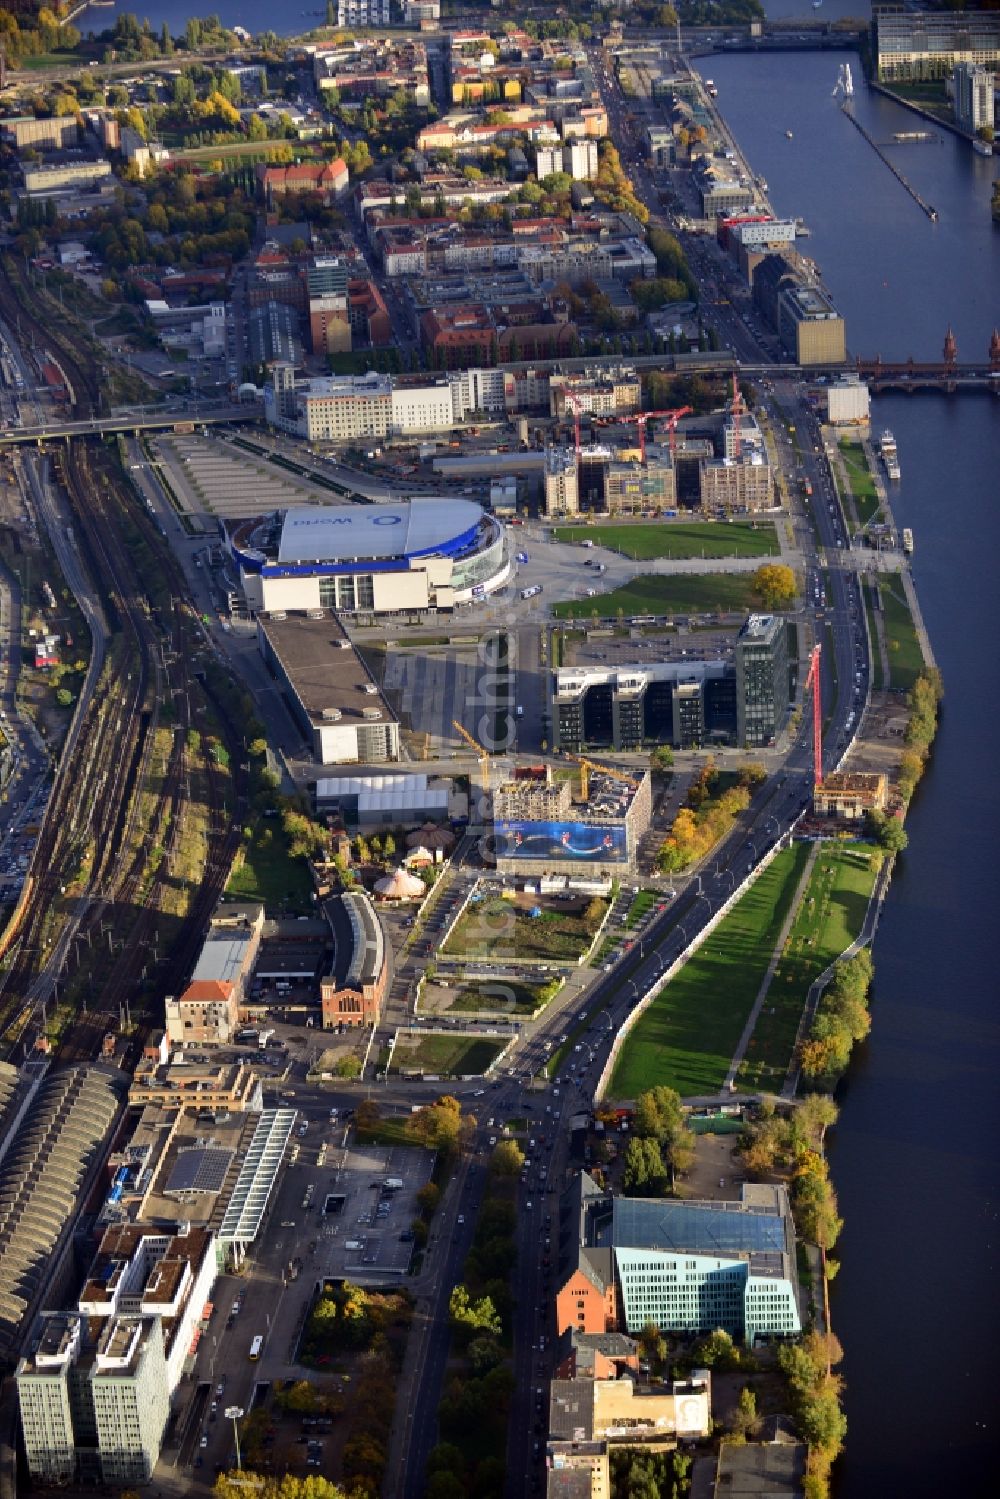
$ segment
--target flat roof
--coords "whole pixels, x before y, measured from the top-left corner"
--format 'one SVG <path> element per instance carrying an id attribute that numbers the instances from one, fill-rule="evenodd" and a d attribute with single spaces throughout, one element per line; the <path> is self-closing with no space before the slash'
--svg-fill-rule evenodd
<path id="1" fill-rule="evenodd" d="M 247 952 L 252 940 L 249 931 L 236 929 L 211 929 L 204 943 L 191 977 L 191 982 L 216 981 L 224 983 L 236 983 L 241 975 Z"/>
<path id="2" fill-rule="evenodd" d="M 224 1244 L 253 1242 L 258 1236 L 296 1116 L 294 1109 L 265 1110 L 261 1115 L 221 1225 L 218 1239 Z"/>
<path id="3" fill-rule="evenodd" d="M 423 499 L 367 506 L 345 505 L 294 508 L 287 511 L 282 525 L 278 556 L 279 563 L 318 562 L 358 559 L 384 559 L 430 555 L 475 531 L 483 517 L 482 507 L 464 499 Z"/>
<path id="4" fill-rule="evenodd" d="M 352 726 L 369 721 L 394 722 L 395 716 L 332 612 L 314 610 L 307 613 L 287 613 L 283 617 L 259 616 L 258 625 L 309 717 L 317 723 L 342 721 Z M 380 711 L 378 720 L 371 717 L 372 709 Z"/>

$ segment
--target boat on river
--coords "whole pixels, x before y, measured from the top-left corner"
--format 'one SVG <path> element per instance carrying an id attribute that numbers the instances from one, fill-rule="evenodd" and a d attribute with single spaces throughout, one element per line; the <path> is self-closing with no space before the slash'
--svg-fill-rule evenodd
<path id="1" fill-rule="evenodd" d="M 880 442 L 880 453 L 890 480 L 898 481 L 901 477 L 896 440 L 890 430 L 886 429 L 883 433 Z"/>
<path id="2" fill-rule="evenodd" d="M 904 528 L 902 532 L 902 547 L 905 554 L 910 555 L 914 552 L 914 544 L 913 533 L 910 528 Z"/>

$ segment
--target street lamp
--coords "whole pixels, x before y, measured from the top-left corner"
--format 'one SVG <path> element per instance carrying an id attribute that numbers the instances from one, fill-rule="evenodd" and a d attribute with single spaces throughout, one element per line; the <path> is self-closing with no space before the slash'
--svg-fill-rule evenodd
<path id="1" fill-rule="evenodd" d="M 242 1407 L 234 1405 L 226 1408 L 224 1412 L 225 1419 L 232 1419 L 234 1430 L 234 1439 L 238 1469 L 242 1470 L 237 1421 L 243 1418 L 245 1413 Z"/>

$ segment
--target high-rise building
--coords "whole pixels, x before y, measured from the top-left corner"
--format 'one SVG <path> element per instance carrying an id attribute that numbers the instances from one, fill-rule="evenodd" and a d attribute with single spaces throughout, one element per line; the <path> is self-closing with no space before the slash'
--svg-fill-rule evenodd
<path id="1" fill-rule="evenodd" d="M 547 516 L 578 514 L 579 509 L 578 469 L 575 454 L 571 449 L 551 448 L 546 451 L 543 475 L 544 497 L 544 511 Z"/>
<path id="2" fill-rule="evenodd" d="M 983 129 L 993 129 L 995 113 L 994 95 L 995 85 L 993 70 L 987 67 L 960 62 L 955 68 L 953 78 L 954 95 L 953 100 L 956 123 L 963 129 L 971 133 L 976 133 Z"/>
<path id="3" fill-rule="evenodd" d="M 996 68 L 1000 60 L 1000 14 L 986 10 L 913 12 L 895 0 L 892 4 L 874 4 L 872 8 L 872 48 L 877 80 L 881 82 L 946 78 L 959 62 Z"/>
<path id="4" fill-rule="evenodd" d="M 97 1341 L 89 1340 L 85 1318 L 76 1313 L 45 1313 L 40 1340 L 32 1353 L 20 1362 L 16 1377 L 25 1449 L 32 1478 L 43 1483 L 71 1483 L 78 1477 L 116 1486 L 148 1482 L 155 1467 L 168 1417 L 170 1401 L 161 1322 L 157 1316 L 116 1315 L 100 1323 Z"/>
<path id="5" fill-rule="evenodd" d="M 739 743 L 747 748 L 768 746 L 772 742 L 787 713 L 789 698 L 789 668 L 787 650 L 787 626 L 783 617 L 771 615 L 750 615 L 739 633 L 735 651 L 737 711 L 737 735 Z"/>
<path id="6" fill-rule="evenodd" d="M 733 667 L 720 657 L 716 659 L 666 661 L 618 667 L 562 667 L 551 672 L 550 703 L 553 748 L 574 753 L 589 749 L 639 750 L 644 744 L 669 744 L 681 748 L 699 747 L 708 737 L 731 739 L 734 727 L 732 709 Z"/>

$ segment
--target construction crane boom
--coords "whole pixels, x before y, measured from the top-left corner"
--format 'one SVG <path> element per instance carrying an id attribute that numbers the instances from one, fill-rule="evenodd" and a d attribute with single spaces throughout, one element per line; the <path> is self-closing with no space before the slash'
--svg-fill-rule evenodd
<path id="1" fill-rule="evenodd" d="M 580 765 L 581 769 L 580 783 L 581 787 L 581 795 L 584 801 L 589 800 L 589 775 L 592 770 L 619 780 L 635 785 L 636 779 L 635 775 L 606 765 L 599 764 L 585 757 L 567 752 L 567 757 Z"/>
<path id="2" fill-rule="evenodd" d="M 490 759 L 489 752 L 456 720 L 452 720 L 453 727 L 473 751 L 477 754 L 482 772 L 483 787 L 487 792 L 490 788 Z"/>
<path id="3" fill-rule="evenodd" d="M 813 727 L 813 756 L 814 786 L 818 788 L 822 783 L 822 715 L 820 665 L 821 647 L 818 642 L 811 652 L 809 668 L 804 686 L 804 694 L 812 689 L 813 696 L 812 705 Z"/>
<path id="4" fill-rule="evenodd" d="M 601 419 L 600 425 L 617 425 L 634 424 L 638 426 L 640 441 L 640 458 L 642 465 L 646 464 L 646 423 L 652 419 L 667 419 L 669 426 L 669 445 L 672 458 L 676 450 L 676 427 L 679 420 L 685 415 L 692 414 L 693 408 L 687 406 L 670 410 L 657 410 L 605 418 Z"/>

